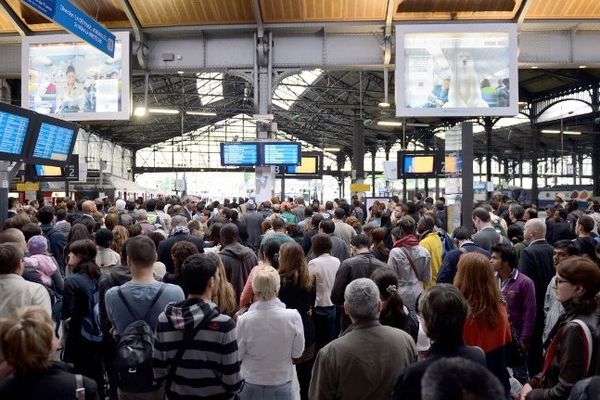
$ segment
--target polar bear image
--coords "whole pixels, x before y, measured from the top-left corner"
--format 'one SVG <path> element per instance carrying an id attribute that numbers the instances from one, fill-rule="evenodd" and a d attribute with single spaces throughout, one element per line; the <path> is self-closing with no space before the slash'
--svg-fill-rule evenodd
<path id="1" fill-rule="evenodd" d="M 443 106 L 443 108 L 487 107 L 490 106 L 483 100 L 481 92 L 480 83 L 475 68 L 475 63 L 471 55 L 466 52 L 461 52 L 456 55 L 456 61 L 452 70 L 452 76 L 448 93 L 448 100 Z"/>

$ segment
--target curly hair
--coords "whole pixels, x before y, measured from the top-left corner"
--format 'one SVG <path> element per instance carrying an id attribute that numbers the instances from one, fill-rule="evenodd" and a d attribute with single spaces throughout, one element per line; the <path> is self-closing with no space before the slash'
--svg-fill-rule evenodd
<path id="1" fill-rule="evenodd" d="M 181 275 L 181 268 L 185 260 L 190 256 L 198 253 L 197 247 L 192 243 L 188 241 L 183 240 L 175 243 L 171 249 L 171 256 L 173 260 L 174 267 L 176 275 Z"/>

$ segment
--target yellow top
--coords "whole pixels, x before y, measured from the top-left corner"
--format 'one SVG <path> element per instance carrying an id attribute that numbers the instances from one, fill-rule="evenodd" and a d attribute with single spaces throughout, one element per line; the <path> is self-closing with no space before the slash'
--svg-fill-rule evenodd
<path id="1" fill-rule="evenodd" d="M 436 232 L 431 232 L 422 239 L 419 244 L 428 250 L 431 256 L 431 281 L 423 286 L 427 287 L 431 286 L 436 283 L 437 276 L 439 272 L 442 262 L 442 243 L 440 238 Z"/>

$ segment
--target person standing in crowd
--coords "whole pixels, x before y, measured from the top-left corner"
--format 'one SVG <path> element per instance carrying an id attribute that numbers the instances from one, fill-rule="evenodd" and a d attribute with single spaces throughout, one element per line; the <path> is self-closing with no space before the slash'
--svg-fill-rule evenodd
<path id="1" fill-rule="evenodd" d="M 419 323 L 416 314 L 408 309 L 404 304 L 397 289 L 397 275 L 391 268 L 387 267 L 375 269 L 370 277 L 376 284 L 380 293 L 380 299 L 382 303 L 382 308 L 380 312 L 379 321 L 382 325 L 394 327 L 402 330 L 410 334 L 414 341 L 417 343 L 419 327 Z"/>
<path id="2" fill-rule="evenodd" d="M 549 244 L 553 245 L 556 241 L 566 239 L 575 239 L 574 231 L 568 221 L 568 214 L 567 210 L 561 207 L 557 209 L 554 214 L 553 222 L 548 224 L 549 228 L 546 237 Z"/>
<path id="3" fill-rule="evenodd" d="M 271 266 L 278 271 L 279 267 L 279 257 L 280 243 L 276 240 L 268 240 L 261 245 L 258 251 L 260 261 L 258 265 L 251 270 L 246 281 L 244 288 L 240 297 L 240 303 L 239 301 L 240 308 L 249 307 L 254 300 L 254 294 L 252 288 L 253 274 L 256 269 L 261 266 Z"/>
<path id="4" fill-rule="evenodd" d="M 291 400 L 292 396 L 293 359 L 300 357 L 304 350 L 304 336 L 301 317 L 297 310 L 288 310 L 282 302 L 276 297 L 280 287 L 280 274 L 271 266 L 261 266 L 255 270 L 252 283 L 253 292 L 257 301 L 250 306 L 249 310 L 238 318 L 237 329 L 237 338 L 239 349 L 239 354 L 242 361 L 241 371 L 246 383 L 240 395 L 240 400 L 273 399 Z"/>
<path id="5" fill-rule="evenodd" d="M 529 277 L 534 282 L 536 298 L 536 321 L 528 352 L 528 364 L 529 374 L 533 376 L 540 372 L 542 367 L 542 337 L 544 325 L 544 315 L 543 308 L 546 289 L 555 272 L 554 268 L 553 257 L 554 248 L 545 241 L 546 229 L 546 225 L 544 221 L 540 219 L 531 219 L 525 224 L 524 235 L 524 239 L 529 242 L 529 246 L 522 251 L 518 265 L 518 271 Z"/>
<path id="6" fill-rule="evenodd" d="M 490 252 L 480 247 L 473 242 L 471 232 L 465 227 L 462 226 L 455 229 L 452 234 L 452 237 L 457 247 L 444 255 L 440 272 L 437 277 L 437 283 L 452 283 L 456 274 L 457 266 L 461 256 L 464 254 L 471 252 L 476 252 L 490 258 Z"/>
<path id="7" fill-rule="evenodd" d="M 281 287 L 279 291 L 279 299 L 285 304 L 287 309 L 294 309 L 298 311 L 301 317 L 304 334 L 305 346 L 304 352 L 299 358 L 294 360 L 296 367 L 300 389 L 300 399 L 307 399 L 311 373 L 315 355 L 316 341 L 314 322 L 312 318 L 314 305 L 316 300 L 316 279 L 309 271 L 301 246 L 296 243 L 286 243 L 280 247 L 279 271 L 281 282 Z"/>
<path id="8" fill-rule="evenodd" d="M 440 284 L 427 288 L 419 300 L 419 308 L 423 322 L 422 327 L 432 342 L 428 357 L 424 360 L 408 366 L 400 375 L 396 381 L 393 392 L 392 399 L 397 400 L 404 399 L 417 400 L 421 399 L 423 376 L 431 365 L 441 359 L 452 357 L 458 357 L 471 360 L 481 365 L 486 366 L 485 354 L 480 348 L 472 346 L 465 346 L 463 338 L 463 332 L 468 313 L 469 305 L 467 300 L 455 286 L 448 284 Z"/>
<path id="9" fill-rule="evenodd" d="M 5 399 L 33 400 L 49 398 L 56 400 L 70 400 L 75 399 L 96 400 L 100 399 L 96 382 L 87 377 L 70 373 L 65 365 L 59 362 L 53 361 L 59 344 L 54 334 L 53 322 L 45 309 L 37 306 L 29 306 L 17 309 L 6 317 L 0 320 L 0 345 L 4 357 L 10 365 L 14 367 L 15 372 L 12 376 L 0 381 L 0 398 Z M 84 397 L 78 397 L 78 391 L 84 394 Z"/>
<path id="10" fill-rule="evenodd" d="M 531 379 L 523 388 L 521 399 L 534 400 L 548 399 L 553 400 L 566 399 L 569 395 L 574 384 L 578 381 L 589 376 L 598 374 L 598 358 L 600 342 L 598 338 L 599 324 L 598 301 L 596 297 L 600 289 L 600 270 L 594 262 L 582 257 L 570 257 L 560 263 L 556 270 L 555 291 L 557 300 L 562 304 L 565 310 L 550 334 L 548 347 L 546 349 L 544 368 L 541 374 Z"/>
<path id="11" fill-rule="evenodd" d="M 173 217 L 171 222 L 173 227 L 170 237 L 160 242 L 157 250 L 159 259 L 166 267 L 167 272 L 173 272 L 174 268 L 171 253 L 171 249 L 175 243 L 184 240 L 193 243 L 197 248 L 199 253 L 204 253 L 204 240 L 198 237 L 191 235 L 187 226 L 188 221 L 182 215 L 178 215 Z"/>
<path id="12" fill-rule="evenodd" d="M 381 325 L 378 321 L 381 304 L 379 291 L 375 283 L 367 278 L 360 278 L 347 285 L 344 295 L 344 310 L 351 318 L 352 324 L 341 337 L 333 341 L 319 351 L 313 370 L 310 387 L 309 398 L 322 400 L 335 399 L 351 400 L 356 399 L 389 399 L 395 379 L 402 370 L 417 359 L 416 347 L 409 334 L 399 329 Z"/>
<path id="13" fill-rule="evenodd" d="M 573 241 L 579 250 L 581 255 L 587 257 L 593 261 L 596 259 L 595 248 L 598 243 L 596 240 L 594 231 L 595 223 L 594 219 L 588 215 L 581 215 L 578 219 L 575 225 L 575 231 L 577 238 Z"/>
<path id="14" fill-rule="evenodd" d="M 319 227 L 322 220 L 323 222 L 323 216 L 319 213 L 314 213 L 310 220 L 309 226 L 305 226 L 303 237 L 303 241 L 302 245 L 304 252 L 307 257 L 310 252 L 312 244 L 312 239 L 315 235 L 319 233 Z"/>
<path id="15" fill-rule="evenodd" d="M 98 281 L 101 275 L 101 269 L 95 262 L 97 252 L 95 243 L 89 239 L 74 241 L 69 247 L 68 264 L 72 273 L 66 280 L 62 306 L 61 316 L 65 330 L 63 334 L 64 345 L 63 360 L 74 364 L 74 371 L 89 377 L 96 381 L 100 395 L 104 394 L 104 385 L 102 361 L 102 335 L 99 321 L 93 311 L 98 304 Z"/>
<path id="16" fill-rule="evenodd" d="M 478 246 L 488 251 L 490 251 L 492 245 L 500 242 L 509 243 L 508 239 L 507 239 L 497 232 L 491 224 L 490 212 L 484 208 L 480 208 L 473 209 L 472 218 L 477 232 L 473 237 L 473 242 Z"/>
<path id="17" fill-rule="evenodd" d="M 336 236 L 343 240 L 346 245 L 350 247 L 351 240 L 356 234 L 356 232 L 352 226 L 348 225 L 345 221 L 346 216 L 346 212 L 343 208 L 339 207 L 335 211 L 333 221 L 335 225 L 334 234 Z"/>
<path id="18" fill-rule="evenodd" d="M 183 287 L 182 280 L 182 267 L 185 260 L 192 255 L 198 254 L 198 250 L 194 244 L 190 242 L 186 241 L 180 241 L 175 243 L 171 250 L 172 257 L 174 266 L 174 273 L 167 273 L 163 278 L 163 282 L 168 283 L 174 284 L 179 286 L 183 289 L 185 297 L 188 294 Z"/>
<path id="19" fill-rule="evenodd" d="M 411 216 L 405 216 L 400 219 L 397 227 L 392 230 L 393 246 L 388 259 L 388 266 L 392 268 L 398 276 L 398 289 L 404 303 L 410 310 L 415 311 L 416 301 L 423 289 L 424 284 L 430 282 L 431 278 L 431 257 L 428 251 L 423 247 L 419 245 L 419 241 L 415 233 L 415 223 Z"/>
<path id="20" fill-rule="evenodd" d="M 468 301 L 470 309 L 464 328 L 463 335 L 465 344 L 479 347 L 485 352 L 488 368 L 504 385 L 507 396 L 510 392 L 509 375 L 506 366 L 507 347 L 511 342 L 511 332 L 506 307 L 488 259 L 483 255 L 476 253 L 469 253 L 460 258 L 458 270 L 454 280 L 454 285 L 458 288 Z"/>
<path id="21" fill-rule="evenodd" d="M 198 197 L 192 196 L 186 196 L 183 200 L 183 207 L 182 207 L 179 215 L 184 217 L 186 219 L 186 223 L 192 220 L 193 216 L 196 211 L 196 207 L 199 201 Z"/>
<path id="22" fill-rule="evenodd" d="M 376 228 L 371 231 L 372 246 L 370 250 L 375 257 L 377 259 L 383 262 L 383 263 L 387 263 L 389 256 L 389 249 L 385 245 L 384 241 L 385 237 L 385 228 Z"/>
<path id="23" fill-rule="evenodd" d="M 240 374 L 240 362 L 236 337 L 235 325 L 230 317 L 221 313 L 212 299 L 219 287 L 218 258 L 208 254 L 195 254 L 186 259 L 181 269 L 181 282 L 188 295 L 187 299 L 177 303 L 169 304 L 159 316 L 154 345 L 153 360 L 154 378 L 158 386 L 165 386 L 165 392 L 168 399 L 177 399 L 192 396 L 202 398 L 214 396 L 224 399 L 234 399 L 244 383 Z"/>
<path id="24" fill-rule="evenodd" d="M 490 263 L 497 277 L 502 294 L 507 306 L 509 320 L 513 329 L 511 333 L 516 334 L 521 347 L 522 354 L 527 354 L 536 318 L 536 301 L 534 284 L 532 280 L 518 271 L 515 251 L 510 246 L 502 244 L 496 244 L 491 247 L 492 254 L 490 259 Z M 523 384 L 529 379 L 526 358 L 524 358 L 520 366 L 513 366 L 513 376 Z"/>
<path id="25" fill-rule="evenodd" d="M 523 230 L 526 222 L 524 219 L 525 210 L 524 209 L 520 204 L 512 204 L 509 208 L 509 218 L 511 222 L 511 225 L 517 225 Z"/>
<path id="26" fill-rule="evenodd" d="M 417 232 L 419 236 L 419 245 L 425 248 L 430 253 L 431 267 L 431 278 L 429 282 L 424 282 L 425 287 L 435 284 L 442 262 L 442 241 L 435 229 L 435 219 L 430 215 L 425 215 L 419 219 L 417 226 Z"/>
<path id="27" fill-rule="evenodd" d="M 116 266 L 121 263 L 120 254 L 110 248 L 111 247 L 114 237 L 113 233 L 107 228 L 101 228 L 94 234 L 97 249 L 97 253 L 95 261 L 103 273 L 109 273 Z"/>
<path id="28" fill-rule="evenodd" d="M 131 272 L 132 279 L 120 286 L 111 288 L 106 292 L 105 299 L 107 315 L 113 327 L 113 331 L 117 335 L 123 334 L 130 324 L 141 319 L 145 321 L 153 331 L 155 331 L 159 315 L 169 303 L 182 301 L 184 297 L 182 289 L 175 285 L 163 283 L 156 281 L 153 272 L 153 266 L 157 256 L 154 242 L 148 237 L 141 235 L 128 240 L 126 244 L 127 263 Z M 119 399 L 143 398 L 148 400 L 161 399 L 161 390 L 148 381 L 146 390 L 140 393 L 129 393 L 119 388 Z M 133 311 L 133 315 L 129 308 Z"/>
<path id="29" fill-rule="evenodd" d="M 222 245 L 219 255 L 225 267 L 228 280 L 234 287 L 236 295 L 236 299 L 239 299 L 251 269 L 258 264 L 258 259 L 253 251 L 239 242 L 239 232 L 237 226 L 231 223 L 226 223 L 221 229 L 220 234 L 220 238 Z"/>
<path id="30" fill-rule="evenodd" d="M 252 201 L 249 201 L 246 206 L 247 212 L 244 214 L 242 219 L 245 223 L 248 235 L 248 239 L 246 245 L 255 251 L 259 248 L 261 239 L 261 224 L 264 219 L 263 215 L 256 211 L 256 203 Z"/>
<path id="31" fill-rule="evenodd" d="M 49 245 L 49 252 L 57 261 L 61 274 L 65 275 L 65 264 L 63 254 L 67 241 L 67 236 L 61 231 L 53 226 L 52 224 L 54 216 L 54 209 L 50 206 L 45 206 L 40 208 L 37 215 L 44 236 L 48 239 Z"/>
<path id="32" fill-rule="evenodd" d="M 331 299 L 332 303 L 338 306 L 343 306 L 345 289 L 349 283 L 358 278 L 369 278 L 376 269 L 386 267 L 386 264 L 376 258 L 370 251 L 370 240 L 365 234 L 358 234 L 352 238 L 351 245 L 352 257 L 343 261 L 340 265 L 335 277 L 331 293 Z M 352 323 L 346 314 L 342 314 L 341 329 L 344 330 Z"/>

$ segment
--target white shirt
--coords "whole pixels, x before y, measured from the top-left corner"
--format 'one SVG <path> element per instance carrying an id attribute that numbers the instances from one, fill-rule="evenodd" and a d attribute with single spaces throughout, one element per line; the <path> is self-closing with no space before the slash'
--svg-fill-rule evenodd
<path id="1" fill-rule="evenodd" d="M 269 301 L 259 301 L 252 304 L 247 312 L 239 317 L 237 323 L 237 333 L 238 351 L 242 361 L 241 368 L 241 373 L 246 382 L 257 385 L 280 385 L 291 381 L 293 370 L 292 358 L 298 358 L 304 350 L 304 335 L 301 317 L 297 310 L 289 309 L 277 298 Z"/>
<path id="2" fill-rule="evenodd" d="M 317 284 L 316 293 L 316 299 L 315 306 L 322 307 L 327 307 L 335 305 L 330 300 L 331 293 L 337 272 L 339 268 L 340 262 L 338 258 L 334 257 L 327 253 L 311 260 L 308 265 L 309 271 L 315 275 Z"/>
<path id="3" fill-rule="evenodd" d="M 0 318 L 8 317 L 12 313 L 20 307 L 33 305 L 40 306 L 48 312 L 49 316 L 52 316 L 50 298 L 48 292 L 45 287 L 37 283 L 27 281 L 19 275 L 14 274 L 0 274 Z"/>

